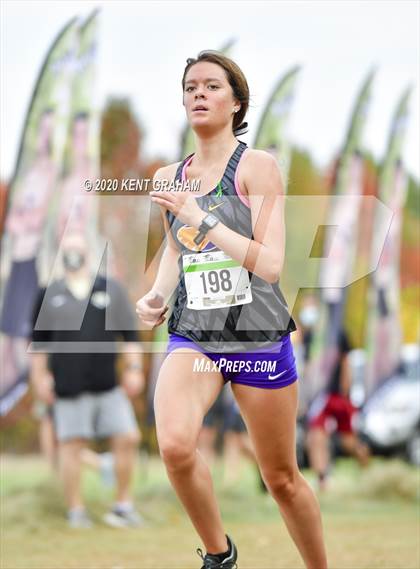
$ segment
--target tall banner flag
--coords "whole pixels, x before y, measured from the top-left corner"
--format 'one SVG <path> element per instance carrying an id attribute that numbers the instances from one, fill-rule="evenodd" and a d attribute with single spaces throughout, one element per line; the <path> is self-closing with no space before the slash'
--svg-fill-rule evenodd
<path id="1" fill-rule="evenodd" d="M 32 311 L 43 269 L 42 251 L 45 247 L 46 236 L 45 225 L 51 203 L 57 190 L 57 180 L 61 167 L 70 109 L 71 85 L 74 69 L 75 54 L 77 46 L 77 21 L 73 18 L 58 35 L 47 54 L 38 77 L 30 102 L 25 121 L 14 173 L 9 190 L 4 231 L 1 241 L 1 264 L 0 273 L 2 296 L 0 302 L 0 359 L 1 365 L 0 400 L 0 416 L 6 415 L 27 390 L 28 368 L 27 346 L 31 328 Z"/>
<path id="2" fill-rule="evenodd" d="M 378 236 L 381 232 L 382 219 L 378 216 L 373 219 L 372 252 L 373 256 L 378 249 L 382 251 L 377 268 L 372 274 L 368 294 L 368 313 L 366 337 L 367 367 L 365 388 L 367 396 L 379 385 L 394 374 L 399 366 L 402 341 L 402 334 L 400 316 L 400 258 L 402 214 L 407 190 L 407 178 L 402 161 L 402 150 L 406 133 L 410 89 L 407 89 L 400 98 L 392 120 L 386 154 L 381 167 L 378 190 L 378 198 L 388 206 L 393 212 L 392 222 L 384 244 L 378 241 Z"/>
<path id="3" fill-rule="evenodd" d="M 350 280 L 355 260 L 357 236 L 357 224 L 362 188 L 363 158 L 360 152 L 363 131 L 366 121 L 368 106 L 370 100 L 374 73 L 370 72 L 358 96 L 351 119 L 345 143 L 338 162 L 335 181 L 331 196 L 324 241 L 324 253 L 319 265 L 320 315 L 311 348 L 310 381 L 308 388 L 309 397 L 312 398 L 325 388 L 337 363 L 339 355 L 339 340 L 343 325 L 343 318 L 347 292 L 346 285 Z"/>
<path id="4" fill-rule="evenodd" d="M 291 109 L 294 98 L 296 83 L 299 72 L 299 67 L 294 67 L 283 77 L 280 80 L 273 91 L 266 106 L 258 128 L 253 147 L 268 151 L 277 159 L 282 174 L 285 193 L 287 190 L 287 181 L 290 162 L 290 145 L 287 131 Z"/>
<path id="5" fill-rule="evenodd" d="M 68 130 L 64 166 L 61 173 L 60 190 L 56 206 L 58 211 L 54 217 L 55 225 L 52 242 L 56 244 L 56 250 L 65 232 L 74 232 L 89 233 L 89 243 L 98 245 L 97 231 L 98 204 L 96 194 L 88 184 L 99 178 L 99 150 L 100 146 L 99 119 L 99 114 L 94 95 L 95 91 L 95 80 L 97 45 L 98 12 L 96 9 L 79 28 L 79 44 L 76 62 L 76 72 L 72 88 L 71 109 L 71 116 Z"/>

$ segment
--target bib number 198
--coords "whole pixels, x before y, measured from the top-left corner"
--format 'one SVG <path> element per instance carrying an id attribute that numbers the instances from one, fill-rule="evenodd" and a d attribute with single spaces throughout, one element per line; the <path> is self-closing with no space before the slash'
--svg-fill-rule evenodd
<path id="1" fill-rule="evenodd" d="M 233 288 L 230 271 L 226 269 L 223 269 L 219 271 L 212 270 L 200 273 L 200 277 L 202 281 L 204 294 L 208 294 L 208 292 L 216 293 L 222 291 L 220 290 L 227 292 L 232 291 Z"/>
<path id="2" fill-rule="evenodd" d="M 248 272 L 237 262 L 220 250 L 196 254 L 183 254 L 183 267 L 188 308 L 194 310 L 214 309 L 246 304 L 252 301 L 252 295 Z"/>

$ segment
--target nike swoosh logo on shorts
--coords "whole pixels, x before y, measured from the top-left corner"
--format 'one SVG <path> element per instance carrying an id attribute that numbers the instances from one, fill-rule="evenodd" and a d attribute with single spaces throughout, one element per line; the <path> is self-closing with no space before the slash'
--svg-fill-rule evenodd
<path id="1" fill-rule="evenodd" d="M 284 374 L 288 371 L 290 370 L 285 370 L 283 371 L 278 374 L 273 376 L 269 374 L 268 377 L 268 379 L 273 380 L 278 378 Z"/>
<path id="2" fill-rule="evenodd" d="M 221 202 L 221 203 L 211 206 L 208 207 L 208 211 L 212 211 L 225 203 L 226 202 Z"/>

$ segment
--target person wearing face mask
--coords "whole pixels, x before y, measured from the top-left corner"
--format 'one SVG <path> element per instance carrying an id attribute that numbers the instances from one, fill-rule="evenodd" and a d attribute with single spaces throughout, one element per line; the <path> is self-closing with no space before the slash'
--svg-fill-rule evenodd
<path id="1" fill-rule="evenodd" d="M 299 320 L 302 326 L 302 341 L 304 349 L 303 354 L 303 359 L 306 364 L 309 360 L 309 353 L 310 347 L 313 337 L 314 327 L 318 319 L 318 308 L 314 305 L 311 304 L 303 307 L 299 314 Z"/>
<path id="2" fill-rule="evenodd" d="M 317 300 L 314 296 L 310 295 L 304 298 L 298 314 L 298 332 L 295 338 L 297 358 L 299 372 L 302 378 L 301 387 L 299 394 L 299 399 L 298 416 L 303 422 L 309 406 L 311 395 L 310 358 L 310 352 L 314 334 L 315 327 L 319 316 L 319 312 Z"/>
<path id="3" fill-rule="evenodd" d="M 61 243 L 64 278 L 53 282 L 45 289 L 40 290 L 34 310 L 32 340 L 34 350 L 31 357 L 31 379 L 37 399 L 53 408 L 54 429 L 58 440 L 59 467 L 68 508 L 68 522 L 71 527 L 90 527 L 92 523 L 84 507 L 81 491 L 81 462 L 87 442 L 97 438 L 110 438 L 115 462 L 116 488 L 116 501 L 114 507 L 103 517 L 106 523 L 115 527 L 139 526 L 142 520 L 132 504 L 130 487 L 140 435 L 130 399 L 138 395 L 144 386 L 141 356 L 139 352 L 135 317 L 125 291 L 114 279 L 94 275 L 90 266 L 88 242 L 85 236 L 79 233 L 72 233 L 64 237 Z M 116 364 L 119 340 L 124 342 L 121 382 L 117 382 Z"/>

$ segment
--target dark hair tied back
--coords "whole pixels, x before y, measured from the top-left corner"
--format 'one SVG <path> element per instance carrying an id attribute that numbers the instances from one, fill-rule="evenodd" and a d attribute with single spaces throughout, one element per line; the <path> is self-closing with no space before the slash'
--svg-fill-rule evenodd
<path id="1" fill-rule="evenodd" d="M 232 89 L 234 97 L 240 102 L 241 106 L 238 112 L 235 113 L 233 120 L 232 129 L 235 136 L 239 136 L 248 132 L 248 122 L 243 122 L 249 106 L 249 88 L 245 77 L 242 71 L 234 61 L 222 53 L 214 50 L 204 50 L 199 53 L 197 58 L 190 58 L 186 59 L 187 65 L 184 70 L 182 81 L 182 88 L 185 89 L 185 81 L 186 75 L 191 66 L 202 61 L 206 61 L 217 64 L 223 68 L 226 74 L 229 83 Z"/>

